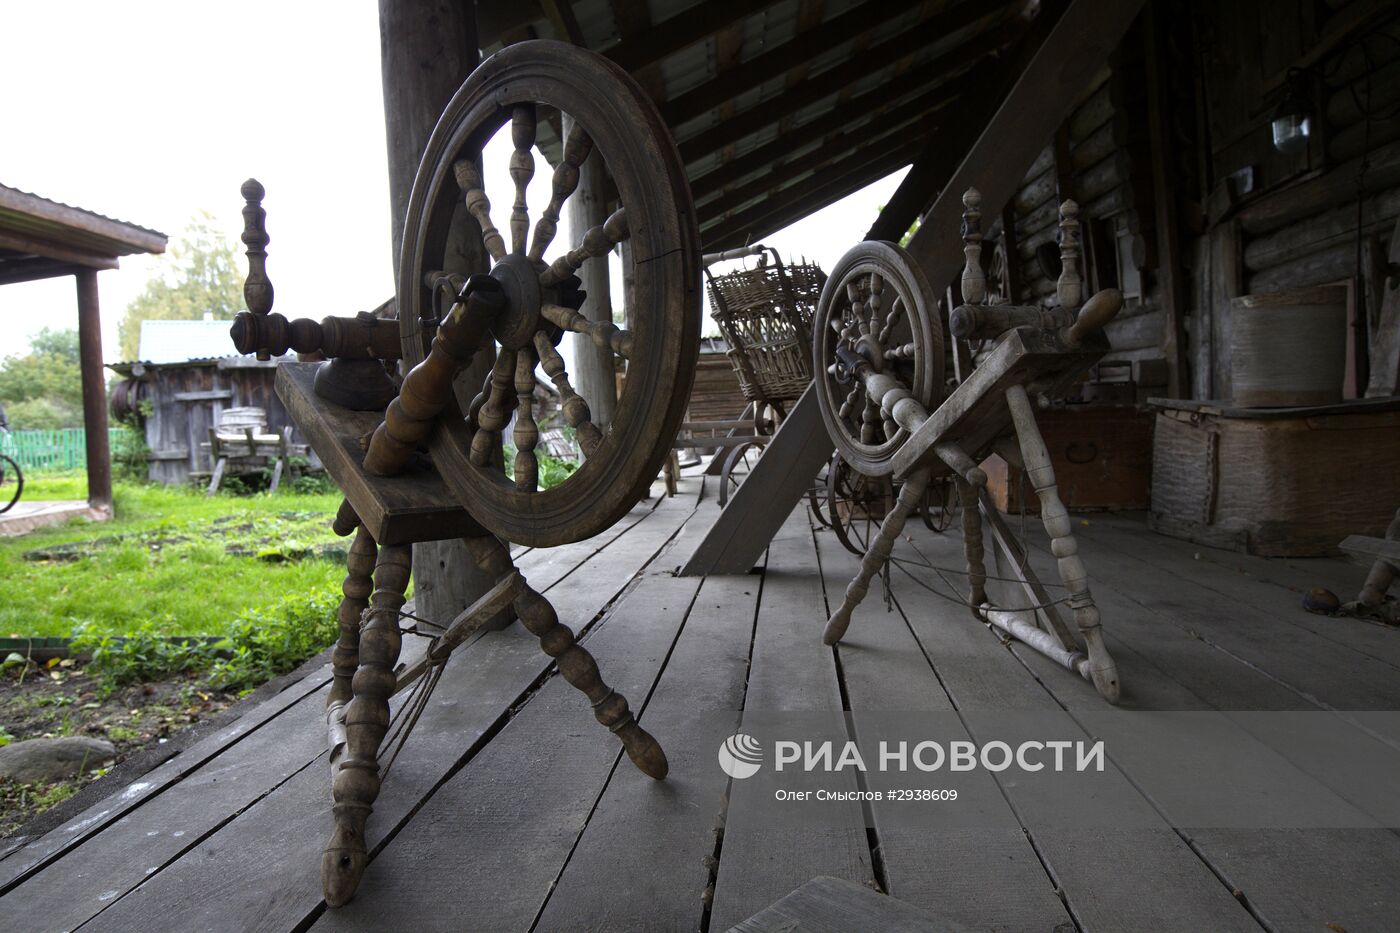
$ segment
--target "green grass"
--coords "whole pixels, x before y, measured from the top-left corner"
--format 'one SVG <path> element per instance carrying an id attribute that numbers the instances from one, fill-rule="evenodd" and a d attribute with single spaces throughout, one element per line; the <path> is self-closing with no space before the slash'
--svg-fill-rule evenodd
<path id="1" fill-rule="evenodd" d="M 231 635 L 241 614 L 271 609 L 290 597 L 319 600 L 335 596 L 344 574 L 343 561 L 315 557 L 297 560 L 305 550 L 340 540 L 328 528 L 340 496 L 291 494 L 205 497 L 200 491 L 120 482 L 115 487 L 115 520 L 99 523 L 80 521 L 14 538 L 0 538 L 0 636 L 68 636 L 81 625 L 90 635 L 125 635 L 130 629 L 165 635 Z M 23 499 L 83 499 L 87 493 L 82 473 L 27 476 Z M 75 560 L 26 560 L 23 554 L 77 544 L 81 556 Z M 281 562 L 262 558 L 292 557 Z"/>

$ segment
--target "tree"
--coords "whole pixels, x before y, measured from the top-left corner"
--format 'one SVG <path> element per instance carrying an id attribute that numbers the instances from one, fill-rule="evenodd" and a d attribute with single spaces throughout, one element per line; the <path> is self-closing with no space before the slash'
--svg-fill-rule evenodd
<path id="1" fill-rule="evenodd" d="M 129 304 L 118 328 L 121 359 L 134 360 L 138 358 L 141 322 L 145 320 L 200 320 L 209 312 L 216 319 L 231 319 L 243 306 L 242 288 L 243 278 L 234 244 L 214 222 L 209 212 L 201 212 L 189 225 L 162 259 L 162 268 L 147 284 L 144 292 Z"/>
<path id="2" fill-rule="evenodd" d="M 49 429 L 83 426 L 82 386 L 77 330 L 53 331 L 45 328 L 32 338 L 28 355 L 11 355 L 0 362 L 0 403 L 4 404 L 12 429 Z"/>

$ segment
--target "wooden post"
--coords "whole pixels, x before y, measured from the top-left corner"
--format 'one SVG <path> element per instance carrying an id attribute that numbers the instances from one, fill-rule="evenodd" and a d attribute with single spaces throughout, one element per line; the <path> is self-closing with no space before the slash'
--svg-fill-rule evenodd
<path id="1" fill-rule="evenodd" d="M 611 424 L 617 401 L 613 356 L 608 349 L 597 346 L 588 334 L 571 334 L 576 391 L 587 401 L 592 421 L 605 431 Z M 604 193 L 607 189 L 606 167 L 601 154 L 596 152 L 581 164 L 578 187 L 565 205 L 570 246 L 580 243 L 585 232 L 606 222 L 609 216 Z M 589 321 L 612 323 L 612 312 L 608 263 L 603 259 L 584 263 L 577 273 L 587 297 L 581 310 Z M 566 121 L 565 133 L 572 121 Z"/>
<path id="2" fill-rule="evenodd" d="M 105 512 L 110 517 L 112 509 L 112 476 L 101 338 L 97 275 L 96 270 L 84 269 L 75 275 L 79 318 L 79 342 L 88 486 L 88 502 L 91 508 Z"/>
<path id="3" fill-rule="evenodd" d="M 397 277 L 405 217 L 412 185 L 426 142 L 448 100 L 479 62 L 474 3 L 437 0 L 380 0 L 381 64 L 388 156 L 394 269 Z M 415 543 L 412 558 L 416 615 L 446 625 L 497 582 L 479 568 L 460 540 Z M 457 378 L 468 399 L 479 389 L 493 361 L 488 354 Z M 464 264 L 472 268 L 446 270 L 466 273 L 486 271 L 487 260 L 479 233 L 461 239 L 477 252 Z M 467 216 L 463 222 L 474 226 L 476 222 Z M 509 622 L 509 614 L 497 622 Z"/>

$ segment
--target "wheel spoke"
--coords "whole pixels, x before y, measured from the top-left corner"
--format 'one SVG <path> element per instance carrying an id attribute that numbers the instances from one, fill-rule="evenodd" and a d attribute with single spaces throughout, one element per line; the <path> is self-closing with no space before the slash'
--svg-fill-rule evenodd
<path id="1" fill-rule="evenodd" d="M 634 348 L 634 337 L 632 333 L 607 321 L 590 321 L 580 312 L 568 307 L 550 304 L 541 305 L 541 315 L 554 324 L 562 329 L 590 337 L 595 346 L 612 352 L 626 359 L 630 359 Z"/>
<path id="2" fill-rule="evenodd" d="M 838 412 L 838 417 L 844 420 L 851 414 L 859 395 L 863 393 L 863 384 L 857 379 L 855 384 L 850 391 L 841 406 Z"/>
<path id="3" fill-rule="evenodd" d="M 624 207 L 620 208 L 607 218 L 603 224 L 592 227 L 585 233 L 580 245 L 559 258 L 540 276 L 541 287 L 551 287 L 557 285 L 575 273 L 587 259 L 606 256 L 614 246 L 630 236 Z"/>
<path id="4" fill-rule="evenodd" d="M 869 290 L 869 297 L 867 303 L 867 309 L 869 316 L 869 326 L 872 331 L 876 331 L 879 323 L 879 314 L 883 301 L 884 279 L 876 272 L 872 272 L 870 277 Z"/>
<path id="5" fill-rule="evenodd" d="M 904 311 L 903 300 L 901 296 L 897 296 L 892 303 L 890 310 L 881 328 L 878 339 L 881 345 L 885 346 Z"/>
<path id="6" fill-rule="evenodd" d="M 591 415 L 587 403 L 576 391 L 571 384 L 565 369 L 564 361 L 545 334 L 541 332 L 535 335 L 534 344 L 545 373 L 555 385 L 561 400 L 560 408 L 567 424 L 575 429 L 577 439 L 585 457 L 592 457 L 602 440 L 602 434 L 599 428 L 590 421 Z"/>
<path id="7" fill-rule="evenodd" d="M 539 438 L 539 431 L 533 413 L 533 396 L 535 385 L 535 353 L 528 347 L 518 351 L 514 376 L 514 386 L 517 398 L 517 409 L 513 439 L 517 449 L 514 464 L 514 478 L 517 489 L 526 492 L 536 492 L 538 487 L 538 464 L 535 451 Z"/>
<path id="8" fill-rule="evenodd" d="M 867 397 L 865 406 L 862 413 L 861 442 L 867 445 L 872 445 L 876 443 L 876 431 L 881 419 L 879 405 L 873 400 Z"/>
<path id="9" fill-rule="evenodd" d="M 514 108 L 512 120 L 512 139 L 515 149 L 510 158 L 509 171 L 515 185 L 516 193 L 510 221 L 513 253 L 521 254 L 525 252 L 529 226 L 527 187 L 535 171 L 535 161 L 532 151 L 536 137 L 536 112 L 534 104 L 519 104 Z"/>
<path id="10" fill-rule="evenodd" d="M 491 372 L 489 391 L 477 414 L 478 428 L 472 439 L 469 460 L 474 466 L 485 467 L 491 463 L 495 451 L 499 449 L 502 430 L 515 401 L 514 386 L 514 373 L 516 362 L 516 350 L 500 349 Z"/>
<path id="11" fill-rule="evenodd" d="M 484 244 L 494 261 L 499 261 L 506 256 L 504 240 L 490 218 L 490 202 L 484 190 L 481 173 L 474 160 L 463 159 L 456 162 L 453 168 L 457 183 L 464 196 L 467 208 L 480 225 Z"/>
<path id="12" fill-rule="evenodd" d="M 592 151 L 594 143 L 578 122 L 573 124 L 564 146 L 563 159 L 553 173 L 551 200 L 536 225 L 528 256 L 535 262 L 541 261 L 543 254 L 556 235 L 561 210 L 564 203 L 577 187 L 580 175 L 580 167 Z"/>

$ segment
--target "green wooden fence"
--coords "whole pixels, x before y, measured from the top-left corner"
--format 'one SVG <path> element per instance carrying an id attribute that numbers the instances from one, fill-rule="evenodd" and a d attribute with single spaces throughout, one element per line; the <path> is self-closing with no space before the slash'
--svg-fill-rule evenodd
<path id="1" fill-rule="evenodd" d="M 0 434 L 0 451 L 14 459 L 23 470 L 37 472 L 70 470 L 83 468 L 87 462 L 84 430 L 80 427 L 52 430 L 23 430 Z M 109 442 L 113 456 L 119 456 L 133 442 L 130 433 L 118 428 L 110 428 Z"/>

